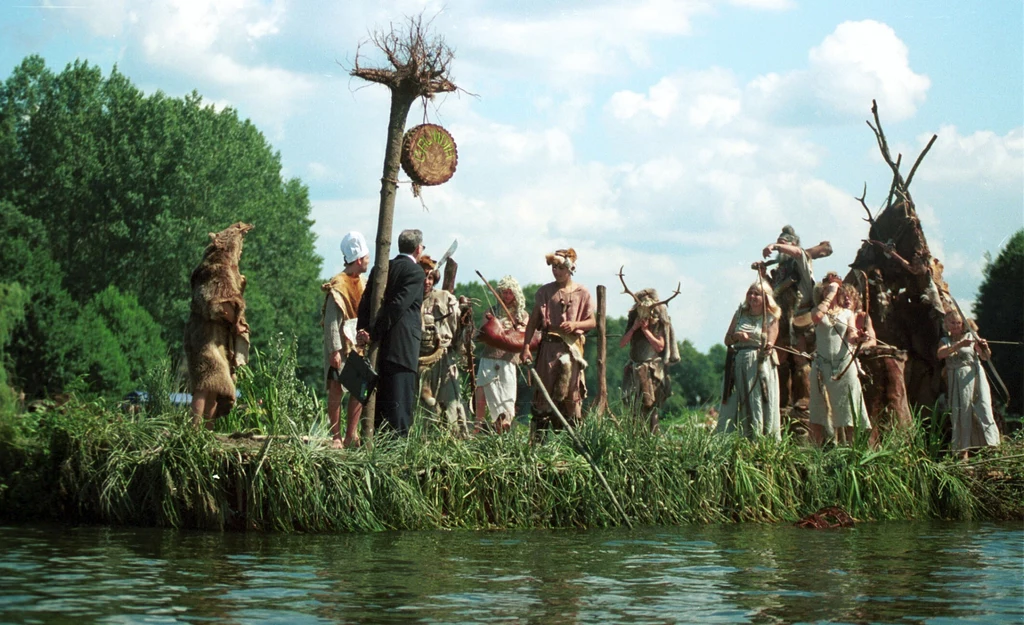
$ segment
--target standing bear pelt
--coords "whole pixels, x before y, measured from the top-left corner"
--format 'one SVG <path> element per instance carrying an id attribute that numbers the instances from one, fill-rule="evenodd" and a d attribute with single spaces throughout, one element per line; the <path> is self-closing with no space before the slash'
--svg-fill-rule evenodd
<path id="1" fill-rule="evenodd" d="M 215 418 L 228 414 L 235 403 L 235 371 L 238 366 L 246 364 L 248 359 L 250 329 L 245 319 L 245 305 L 244 295 L 246 280 L 238 268 L 245 236 L 254 225 L 238 222 L 218 233 L 209 233 L 211 241 L 204 251 L 202 260 L 192 273 L 190 278 L 191 298 L 190 316 L 185 328 L 184 345 L 188 367 L 190 388 L 193 396 L 191 405 L 194 423 L 199 426 L 205 418 L 206 428 L 212 429 Z"/>

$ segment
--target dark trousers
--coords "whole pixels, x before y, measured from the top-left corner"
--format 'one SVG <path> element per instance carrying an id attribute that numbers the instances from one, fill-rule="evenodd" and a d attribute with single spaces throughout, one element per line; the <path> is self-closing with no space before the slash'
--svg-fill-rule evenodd
<path id="1" fill-rule="evenodd" d="M 393 430 L 400 436 L 406 436 L 412 423 L 417 381 L 417 375 L 415 371 L 407 369 L 392 362 L 384 361 L 380 367 L 377 389 L 375 424 L 375 429 L 379 431 L 385 426 Z"/>

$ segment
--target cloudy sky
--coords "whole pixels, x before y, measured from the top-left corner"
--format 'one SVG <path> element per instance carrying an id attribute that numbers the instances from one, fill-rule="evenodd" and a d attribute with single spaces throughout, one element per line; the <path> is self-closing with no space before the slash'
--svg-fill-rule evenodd
<path id="1" fill-rule="evenodd" d="M 569 245 L 579 252 L 579 282 L 609 286 L 609 315 L 624 315 L 629 303 L 614 275 L 621 264 L 632 289 L 653 286 L 666 295 L 680 281 L 683 294 L 670 305 L 677 333 L 703 350 L 720 341 L 732 311 L 755 275 L 748 266 L 788 222 L 808 245 L 828 238 L 836 252 L 815 265 L 816 274 L 846 270 L 868 229 L 857 198 L 867 184 L 867 203 L 880 208 L 891 178 L 867 126 L 872 98 L 877 100 L 889 143 L 911 163 L 934 133 L 939 136 L 911 186 L 933 254 L 943 261 L 954 295 L 967 303 L 975 298 L 987 252 L 996 256 L 1011 233 L 1024 226 L 1024 5 L 1018 0 L 849 0 L 841 3 L 806 0 L 601 0 L 489 2 L 483 0 L 315 1 L 289 0 L 9 0 L 0 7 L 0 75 L 5 76 L 26 54 L 39 53 L 56 72 L 78 57 L 108 70 L 115 65 L 141 89 L 181 96 L 196 89 L 208 103 L 233 107 L 261 128 L 282 158 L 287 177 L 300 177 L 309 187 L 325 276 L 341 268 L 337 242 L 350 228 L 374 235 L 388 113 L 389 92 L 348 77 L 358 45 L 372 32 L 423 10 L 456 53 L 452 78 L 465 91 L 413 106 L 409 126 L 428 120 L 448 127 L 459 145 L 459 168 L 450 183 L 424 190 L 425 209 L 403 183 L 396 208 L 395 228 L 421 227 L 431 253 L 438 256 L 457 237 L 461 279 L 470 280 L 476 268 L 494 280 L 509 272 L 523 283 L 550 281 L 542 254 Z"/>

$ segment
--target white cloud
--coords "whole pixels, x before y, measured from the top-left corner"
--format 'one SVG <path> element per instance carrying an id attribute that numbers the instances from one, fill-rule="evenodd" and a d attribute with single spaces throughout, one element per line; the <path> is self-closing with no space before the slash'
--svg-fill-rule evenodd
<path id="1" fill-rule="evenodd" d="M 647 95 L 626 91 L 621 91 L 612 95 L 607 106 L 612 115 L 618 119 L 631 119 L 643 113 L 648 113 L 657 119 L 659 123 L 665 123 L 674 111 L 680 94 L 674 81 L 666 78 L 661 80 L 650 88 Z"/>
<path id="2" fill-rule="evenodd" d="M 571 137 L 561 128 L 551 127 L 538 130 L 523 130 L 507 125 L 481 121 L 481 125 L 461 123 L 452 127 L 457 139 L 460 154 L 484 152 L 496 161 L 496 165 L 506 166 L 537 162 L 543 163 L 547 166 L 568 164 L 573 160 L 574 150 Z"/>
<path id="3" fill-rule="evenodd" d="M 775 11 L 787 10 L 795 8 L 796 4 L 794 0 L 729 0 L 729 4 L 737 6 L 765 10 L 777 10 Z"/>
<path id="4" fill-rule="evenodd" d="M 653 116 L 656 123 L 663 126 L 675 120 L 680 111 L 686 111 L 685 122 L 699 129 L 708 126 L 721 127 L 733 120 L 741 111 L 740 92 L 733 73 L 720 67 L 698 72 L 683 72 L 663 78 L 649 88 L 646 94 L 629 91 L 619 91 L 613 94 L 606 105 L 606 110 L 617 120 L 629 120 Z"/>
<path id="5" fill-rule="evenodd" d="M 702 128 L 709 125 L 717 127 L 723 126 L 731 121 L 739 114 L 741 106 L 738 99 L 724 97 L 717 95 L 705 94 L 697 97 L 689 110 L 689 121 L 694 127 Z"/>
<path id="6" fill-rule="evenodd" d="M 925 100 L 931 81 L 927 76 L 915 73 L 910 66 L 908 49 L 890 26 L 873 20 L 843 22 L 808 54 L 808 67 L 783 73 L 767 73 L 752 80 L 747 86 L 746 95 L 751 107 L 761 112 L 763 116 L 795 124 L 844 122 L 862 118 L 874 99 L 888 120 L 897 121 L 911 117 Z"/>
<path id="7" fill-rule="evenodd" d="M 329 166 L 318 162 L 309 162 L 308 167 L 309 175 L 311 179 L 322 180 L 332 178 L 332 172 Z"/>
<path id="8" fill-rule="evenodd" d="M 121 35 L 126 26 L 126 22 L 130 24 L 138 20 L 138 15 L 128 9 L 131 0 L 79 0 L 71 6 L 64 0 L 42 0 L 40 7 L 56 10 L 60 16 L 84 21 L 95 34 L 104 37 L 115 37 Z"/>
<path id="9" fill-rule="evenodd" d="M 102 36 L 122 36 L 128 55 L 137 47 L 149 63 L 186 77 L 192 88 L 199 88 L 211 99 L 229 102 L 245 116 L 251 116 L 264 127 L 270 126 L 280 134 L 283 119 L 294 113 L 316 91 L 316 79 L 261 60 L 257 42 L 280 33 L 280 27 L 286 16 L 285 0 L 131 0 L 87 1 L 86 10 L 61 12 L 62 20 L 83 21 L 92 32 Z"/>
<path id="10" fill-rule="evenodd" d="M 890 120 L 901 120 L 913 116 L 920 104 L 924 102 L 931 80 L 926 76 L 917 74 L 910 68 L 908 49 L 890 26 L 872 20 L 844 22 L 817 47 L 810 51 L 810 77 L 818 97 L 843 115 L 862 115 L 867 102 L 875 98 Z"/>
<path id="11" fill-rule="evenodd" d="M 710 12 L 711 0 L 639 0 L 631 3 L 603 2 L 580 3 L 571 8 L 556 4 L 531 11 L 529 16 L 510 16 L 473 15 L 465 20 L 464 43 L 482 54 L 497 55 L 513 63 L 521 70 L 535 72 L 538 78 L 557 82 L 567 80 L 573 82 L 590 77 L 612 74 L 628 66 L 650 64 L 650 43 L 659 38 L 689 35 L 692 30 L 692 17 Z"/>
<path id="12" fill-rule="evenodd" d="M 955 126 L 945 124 L 937 132 L 938 137 L 915 176 L 915 180 L 934 182 L 962 184 L 966 182 L 999 186 L 1020 192 L 1024 183 L 1024 127 L 1017 127 L 1001 137 L 991 131 L 976 131 L 968 135 L 961 135 Z M 918 137 L 918 146 L 914 153 L 920 153 L 931 137 L 931 133 Z"/>

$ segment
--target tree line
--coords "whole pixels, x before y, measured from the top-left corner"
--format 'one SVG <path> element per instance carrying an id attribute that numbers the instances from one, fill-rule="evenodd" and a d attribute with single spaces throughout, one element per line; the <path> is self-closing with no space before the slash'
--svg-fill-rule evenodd
<path id="1" fill-rule="evenodd" d="M 99 68 L 78 60 L 55 74 L 39 56 L 28 56 L 0 86 L 0 412 L 13 404 L 12 386 L 31 399 L 71 391 L 118 396 L 133 388 L 151 371 L 179 365 L 183 331 L 189 308 L 189 277 L 212 233 L 238 220 L 257 225 L 247 237 L 241 267 L 249 280 L 246 295 L 254 349 L 264 351 L 277 336 L 295 337 L 300 378 L 319 389 L 322 372 L 320 315 L 322 259 L 315 253 L 308 189 L 298 178 L 283 179 L 280 156 L 250 121 L 240 119 L 234 108 L 215 109 L 194 92 L 180 99 L 158 92 L 147 96 L 115 68 L 105 78 Z M 990 327 L 1019 341 L 1024 234 L 1021 230 L 987 269 L 978 304 L 982 335 Z M 676 391 L 665 412 L 717 401 L 726 351 L 716 344 L 704 355 L 685 339 L 680 346 L 681 361 L 668 368 Z M 628 354 L 616 341 L 626 330 L 624 317 L 608 319 L 608 388 L 614 397 Z M 482 284 L 459 284 L 455 292 L 484 300 Z M 1021 380 L 1019 349 L 1009 359 L 1011 379 Z M 596 367 L 587 368 L 587 387 L 596 392 Z M 587 360 L 594 362 L 595 340 L 587 343 Z M 523 288 L 529 304 L 539 285 Z"/>
<path id="2" fill-rule="evenodd" d="M 124 393 L 152 366 L 170 366 L 170 355 L 180 354 L 189 305 L 189 276 L 208 241 L 208 234 L 238 220 L 259 224 L 248 238 L 242 265 L 249 281 L 246 297 L 257 349 L 278 333 L 297 336 L 305 374 L 319 367 L 319 277 L 322 260 L 315 254 L 308 190 L 298 179 L 283 180 L 280 159 L 257 128 L 229 108 L 218 111 L 195 93 L 176 99 L 159 92 L 147 96 L 115 68 L 106 78 L 97 67 L 78 60 L 57 74 L 49 70 L 40 56 L 24 58 L 0 88 L 0 283 L 23 290 L 28 296 L 21 307 L 6 299 L 1 312 L 9 319 L 21 317 L 3 353 L 15 385 L 31 399 L 72 389 L 111 394 Z"/>

